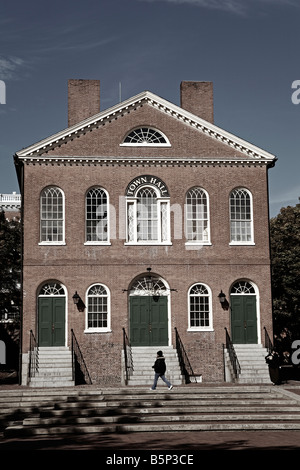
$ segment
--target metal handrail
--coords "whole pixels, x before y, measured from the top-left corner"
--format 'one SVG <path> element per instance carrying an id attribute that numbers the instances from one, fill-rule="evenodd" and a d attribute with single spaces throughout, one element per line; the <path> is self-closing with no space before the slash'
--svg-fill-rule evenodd
<path id="1" fill-rule="evenodd" d="M 239 378 L 238 377 L 241 372 L 241 369 L 235 350 L 229 334 L 227 329 L 225 326 L 226 338 L 226 348 L 229 354 L 229 356 L 232 366 L 235 377 L 235 378 Z"/>
<path id="2" fill-rule="evenodd" d="M 130 377 L 132 374 L 134 370 L 133 363 L 132 350 L 130 342 L 127 335 L 124 326 L 123 328 L 123 344 L 124 354 L 125 366 L 126 384 L 127 386 Z"/>
<path id="3" fill-rule="evenodd" d="M 71 329 L 71 337 L 72 359 L 72 371 L 73 379 L 75 383 L 80 383 L 93 384 L 89 373 L 84 359 L 80 348 L 73 329 Z"/>
<path id="4" fill-rule="evenodd" d="M 32 330 L 30 330 L 30 338 L 29 359 L 29 378 L 34 377 L 37 372 L 38 374 L 39 366 L 39 347 L 35 337 Z"/>
<path id="5" fill-rule="evenodd" d="M 274 346 L 267 331 L 266 327 L 264 327 L 265 333 L 265 346 L 268 351 L 268 353 L 272 352 L 274 350 Z"/>
<path id="6" fill-rule="evenodd" d="M 179 360 L 179 363 L 182 375 L 185 377 L 185 383 L 187 384 L 193 382 L 197 383 L 197 380 L 191 365 L 187 354 L 179 334 L 177 329 L 175 326 L 174 331 L 175 329 L 176 343 L 176 347 Z"/>

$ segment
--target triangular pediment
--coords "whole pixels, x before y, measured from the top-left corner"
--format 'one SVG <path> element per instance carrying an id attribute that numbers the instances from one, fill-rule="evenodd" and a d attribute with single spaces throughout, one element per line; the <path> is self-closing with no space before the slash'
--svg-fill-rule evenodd
<path id="1" fill-rule="evenodd" d="M 158 111 L 167 114 L 170 118 L 174 119 L 211 139 L 233 149 L 240 155 L 240 159 L 251 160 L 263 162 L 270 164 L 276 160 L 275 156 L 256 146 L 228 132 L 205 120 L 158 96 L 148 91 L 145 91 L 112 107 L 44 139 L 32 145 L 17 152 L 16 157 L 22 160 L 27 158 L 34 159 L 51 153 L 51 158 L 55 157 L 55 149 L 68 142 L 99 128 L 107 123 L 112 122 L 138 108 L 146 104 Z M 219 156 L 218 160 L 223 160 Z"/>

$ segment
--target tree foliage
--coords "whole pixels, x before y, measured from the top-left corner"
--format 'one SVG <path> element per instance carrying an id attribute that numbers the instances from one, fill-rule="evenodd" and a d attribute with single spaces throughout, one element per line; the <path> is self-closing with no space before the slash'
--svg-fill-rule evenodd
<path id="1" fill-rule="evenodd" d="M 272 273 L 272 286 L 274 317 L 275 330 L 280 331 L 284 328 L 288 328 L 292 333 L 294 337 L 299 336 L 300 332 L 300 203 L 294 207 L 289 206 L 281 209 L 280 213 L 270 221 L 271 249 Z"/>
<path id="2" fill-rule="evenodd" d="M 6 220 L 4 212 L 0 210 L 0 317 L 7 313 L 19 313 L 20 309 L 21 297 L 21 224 L 19 219 L 15 219 L 10 221 Z"/>

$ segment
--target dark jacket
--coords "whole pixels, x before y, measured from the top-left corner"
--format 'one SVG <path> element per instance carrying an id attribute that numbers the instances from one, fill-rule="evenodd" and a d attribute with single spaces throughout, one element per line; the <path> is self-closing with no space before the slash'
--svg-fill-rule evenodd
<path id="1" fill-rule="evenodd" d="M 158 357 L 155 362 L 153 367 L 156 373 L 157 373 L 160 375 L 164 375 L 166 370 L 165 358 L 163 357 Z"/>

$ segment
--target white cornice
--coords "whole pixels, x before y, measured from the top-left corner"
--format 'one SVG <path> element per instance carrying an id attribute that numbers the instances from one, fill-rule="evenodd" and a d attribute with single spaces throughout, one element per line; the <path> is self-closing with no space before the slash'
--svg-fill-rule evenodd
<path id="1" fill-rule="evenodd" d="M 276 160 L 275 156 L 248 142 L 210 123 L 148 91 L 146 91 L 137 95 L 83 121 L 17 152 L 16 157 L 21 160 L 31 158 L 42 157 L 57 160 L 58 157 L 53 156 L 45 157 L 45 153 L 49 150 L 53 150 L 58 146 L 67 141 L 100 127 L 104 124 L 121 116 L 129 112 L 133 109 L 146 103 L 178 120 L 223 143 L 231 147 L 245 155 L 248 159 L 263 160 L 270 163 Z M 72 160 L 74 157 L 64 157 L 65 160 Z M 83 161 L 87 157 L 81 157 Z M 135 157 L 130 160 L 137 160 Z M 236 161 L 240 159 L 232 159 Z M 98 158 L 92 157 L 96 160 Z"/>

